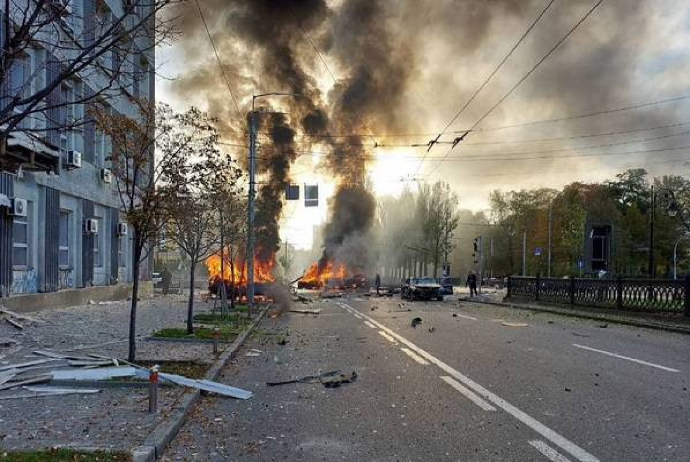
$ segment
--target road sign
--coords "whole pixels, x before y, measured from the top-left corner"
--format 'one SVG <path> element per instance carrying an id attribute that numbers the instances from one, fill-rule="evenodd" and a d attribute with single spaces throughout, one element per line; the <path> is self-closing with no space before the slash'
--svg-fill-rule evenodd
<path id="1" fill-rule="evenodd" d="M 542 252 L 542 248 L 540 247 L 536 247 L 535 250 L 535 256 L 541 256 Z"/>

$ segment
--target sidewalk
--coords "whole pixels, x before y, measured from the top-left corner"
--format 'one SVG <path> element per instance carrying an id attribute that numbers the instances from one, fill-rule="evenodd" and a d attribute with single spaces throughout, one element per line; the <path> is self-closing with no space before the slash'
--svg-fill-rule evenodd
<path id="1" fill-rule="evenodd" d="M 57 396 L 17 399 L 2 399 L 19 391 L 15 390 L 0 391 L 0 450 L 10 451 L 42 449 L 57 446 L 76 448 L 106 448 L 116 451 L 127 451 L 142 444 L 156 426 L 167 419 L 176 409 L 185 391 L 183 387 L 160 387 L 157 414 L 148 414 L 148 391 L 146 387 L 116 385 L 107 383 L 89 384 L 87 388 L 99 388 L 98 394 Z M 38 359 L 32 352 L 38 350 L 52 350 L 59 353 L 72 352 L 79 355 L 94 353 L 116 358 L 126 358 L 128 350 L 129 301 L 98 303 L 31 314 L 43 323 L 26 323 L 23 330 L 18 330 L 4 322 L 0 323 L 0 338 L 18 342 L 13 345 L 0 347 L 0 367 Z M 215 358 L 212 343 L 147 341 L 148 336 L 164 327 L 185 327 L 187 297 L 170 295 L 145 299 L 139 303 L 137 321 L 137 362 L 192 361 L 209 367 Z M 211 310 L 211 305 L 199 300 L 195 304 L 195 313 Z M 221 350 L 231 344 L 220 343 Z"/>
<path id="2" fill-rule="evenodd" d="M 690 319 L 679 316 L 667 315 L 663 313 L 657 314 L 640 312 L 615 310 L 591 307 L 562 305 L 553 305 L 531 302 L 527 300 L 513 299 L 504 301 L 505 291 L 495 291 L 491 289 L 476 297 L 470 298 L 468 293 L 458 289 L 457 299 L 459 301 L 489 304 L 513 308 L 545 312 L 580 318 L 611 322 L 626 325 L 663 330 L 685 334 L 690 334 Z"/>

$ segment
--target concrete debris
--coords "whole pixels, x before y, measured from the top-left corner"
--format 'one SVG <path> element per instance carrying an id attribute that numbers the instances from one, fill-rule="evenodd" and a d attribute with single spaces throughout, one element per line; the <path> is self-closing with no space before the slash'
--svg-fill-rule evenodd
<path id="1" fill-rule="evenodd" d="M 416 317 L 412 319 L 411 323 L 411 327 L 414 328 L 418 328 L 416 327 L 422 324 L 422 320 L 420 317 Z"/>
<path id="2" fill-rule="evenodd" d="M 505 321 L 501 323 L 503 326 L 512 327 L 528 327 L 528 325 L 527 323 L 523 323 L 507 322 Z"/>
<path id="3" fill-rule="evenodd" d="M 428 329 L 428 330 L 430 333 L 434 333 L 435 331 L 435 326 L 434 328 L 433 326 Z"/>
<path id="4" fill-rule="evenodd" d="M 250 351 L 245 354 L 246 357 L 259 357 L 262 355 L 258 352 L 252 351 Z"/>

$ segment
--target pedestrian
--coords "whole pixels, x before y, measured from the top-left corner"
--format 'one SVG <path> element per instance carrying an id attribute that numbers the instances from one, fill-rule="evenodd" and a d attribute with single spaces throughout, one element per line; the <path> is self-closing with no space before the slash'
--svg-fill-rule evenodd
<path id="1" fill-rule="evenodd" d="M 471 297 L 478 294 L 477 289 L 477 277 L 475 273 L 474 272 L 470 272 L 467 277 L 466 282 L 466 286 L 468 286 L 470 290 L 470 297 Z"/>
<path id="2" fill-rule="evenodd" d="M 380 296 L 380 292 L 381 280 L 380 276 L 377 272 L 375 279 L 375 284 L 377 296 Z"/>
<path id="3" fill-rule="evenodd" d="M 163 291 L 163 294 L 166 295 L 169 293 L 169 289 L 171 284 L 172 277 L 172 273 L 168 270 L 167 265 L 163 270 L 161 274 Z"/>

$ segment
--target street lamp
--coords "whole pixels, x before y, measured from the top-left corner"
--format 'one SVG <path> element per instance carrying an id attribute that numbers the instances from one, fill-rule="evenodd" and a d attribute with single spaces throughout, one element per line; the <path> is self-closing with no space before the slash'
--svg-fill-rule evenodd
<path id="1" fill-rule="evenodd" d="M 250 175 L 248 198 L 248 238 L 247 261 L 248 266 L 247 271 L 247 299 L 250 310 L 254 307 L 255 286 L 254 281 L 255 238 L 254 221 L 255 223 L 255 209 L 254 205 L 256 193 L 255 187 L 256 159 L 256 147 L 257 125 L 255 106 L 255 101 L 259 98 L 270 96 L 286 96 L 308 98 L 304 95 L 286 92 L 269 92 L 252 96 L 252 108 L 250 116 L 250 124 L 249 131 L 250 135 L 249 156 L 249 177 Z"/>
<path id="2" fill-rule="evenodd" d="M 686 234 L 685 235 L 681 235 L 676 241 L 674 245 L 673 256 L 673 279 L 676 280 L 677 278 L 677 248 L 679 244 L 682 240 L 690 238 L 690 235 Z"/>
<path id="3" fill-rule="evenodd" d="M 655 219 L 656 201 L 658 193 L 662 191 L 664 200 L 667 202 L 666 211 L 667 215 L 671 217 L 679 216 L 680 219 L 686 230 L 690 231 L 690 223 L 685 218 L 686 209 L 677 201 L 674 191 L 668 188 L 661 188 L 656 193 L 653 184 L 651 190 L 651 213 L 650 222 L 649 245 L 649 276 L 654 279 L 655 275 L 654 248 L 654 229 Z"/>

